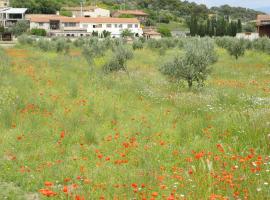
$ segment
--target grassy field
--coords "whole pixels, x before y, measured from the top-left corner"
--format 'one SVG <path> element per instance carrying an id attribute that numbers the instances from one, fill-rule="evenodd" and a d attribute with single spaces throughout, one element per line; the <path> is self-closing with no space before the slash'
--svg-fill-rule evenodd
<path id="1" fill-rule="evenodd" d="M 100 67 L 104 62 L 104 58 L 95 59 L 95 69 L 91 72 L 79 50 L 72 49 L 68 56 L 51 52 L 46 53 L 32 47 L 18 46 L 0 51 L 2 66 L 0 80 L 0 199 L 25 199 L 29 200 L 40 199 L 112 199 L 116 200 L 135 199 L 163 199 L 167 200 L 182 199 L 248 199 L 257 200 L 270 198 L 270 140 L 267 136 L 270 132 L 270 56 L 264 53 L 251 51 L 237 61 L 230 57 L 225 50 L 218 49 L 219 60 L 213 67 L 213 72 L 208 80 L 204 89 L 192 91 L 170 82 L 158 72 L 158 67 L 174 50 L 168 51 L 166 56 L 160 56 L 158 52 L 145 49 L 135 51 L 135 56 L 128 64 L 129 73 L 120 72 L 106 75 L 101 72 Z"/>

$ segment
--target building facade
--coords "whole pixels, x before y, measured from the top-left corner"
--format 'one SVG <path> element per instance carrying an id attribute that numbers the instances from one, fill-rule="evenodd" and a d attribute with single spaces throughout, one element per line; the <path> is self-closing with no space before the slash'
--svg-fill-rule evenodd
<path id="1" fill-rule="evenodd" d="M 6 28 L 10 27 L 17 23 L 18 21 L 25 20 L 25 14 L 27 10 L 26 8 L 4 8 L 0 9 L 0 26 L 2 26 Z"/>
<path id="2" fill-rule="evenodd" d="M 62 10 L 71 12 L 73 17 L 90 17 L 94 18 L 103 17 L 110 17 L 110 11 L 106 9 L 101 8 L 94 6 L 89 6 L 85 7 L 66 7 L 62 8 Z"/>
<path id="3" fill-rule="evenodd" d="M 4 8 L 9 7 L 10 3 L 9 0 L 0 0 L 0 8 Z"/>
<path id="4" fill-rule="evenodd" d="M 270 37 L 270 15 L 258 15 L 257 18 L 257 30 L 259 34 L 260 38 L 261 37 L 265 36 Z"/>
<path id="5" fill-rule="evenodd" d="M 106 18 L 102 17 L 98 18 L 78 17 L 67 17 L 56 15 L 27 15 L 27 18 L 30 22 L 30 29 L 36 29 L 34 28 L 43 29 L 51 36 L 66 36 L 75 37 L 88 36 L 95 32 L 101 35 L 105 31 L 110 32 L 111 36 L 116 38 L 121 37 L 122 30 L 128 29 L 136 36 L 142 36 L 143 32 L 138 19 L 134 18 Z"/>

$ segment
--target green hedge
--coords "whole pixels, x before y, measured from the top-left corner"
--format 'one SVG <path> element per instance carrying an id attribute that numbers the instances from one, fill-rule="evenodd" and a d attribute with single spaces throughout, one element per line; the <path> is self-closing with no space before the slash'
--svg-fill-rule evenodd
<path id="1" fill-rule="evenodd" d="M 32 29 L 31 32 L 32 35 L 41 36 L 46 36 L 47 34 L 46 30 L 44 29 Z"/>

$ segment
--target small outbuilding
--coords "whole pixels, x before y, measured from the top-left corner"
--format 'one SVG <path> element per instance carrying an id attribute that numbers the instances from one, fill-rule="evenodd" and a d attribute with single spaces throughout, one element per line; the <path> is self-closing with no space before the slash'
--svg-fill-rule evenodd
<path id="1" fill-rule="evenodd" d="M 162 38 L 161 34 L 153 30 L 148 30 L 150 31 L 145 31 L 143 34 L 143 36 L 147 39 L 161 39 Z"/>
<path id="2" fill-rule="evenodd" d="M 260 38 L 261 37 L 265 36 L 270 37 L 270 15 L 258 15 L 257 18 L 257 30 L 259 34 Z"/>

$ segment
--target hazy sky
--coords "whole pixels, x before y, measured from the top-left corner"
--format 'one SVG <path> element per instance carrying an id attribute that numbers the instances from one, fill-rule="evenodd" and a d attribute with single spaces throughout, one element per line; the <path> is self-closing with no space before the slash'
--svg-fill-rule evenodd
<path id="1" fill-rule="evenodd" d="M 191 2 L 201 3 L 205 4 L 210 7 L 213 6 L 217 6 L 227 4 L 234 6 L 239 6 L 243 7 L 256 8 L 269 7 L 270 5 L 270 0 L 236 0 L 188 0 Z"/>

